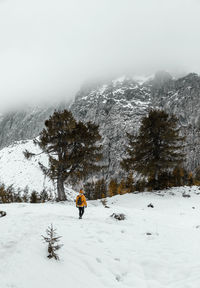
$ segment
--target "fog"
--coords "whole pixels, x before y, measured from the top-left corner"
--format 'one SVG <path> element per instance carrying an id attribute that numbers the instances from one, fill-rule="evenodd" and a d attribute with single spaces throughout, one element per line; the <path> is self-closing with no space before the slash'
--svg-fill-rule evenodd
<path id="1" fill-rule="evenodd" d="M 200 73 L 200 35 L 199 31 L 200 23 L 200 0 L 194 0 L 53 0 L 0 0 L 0 98 L 1 102 L 0 111 L 21 105 L 62 100 L 71 98 L 85 81 L 96 78 L 116 77 L 125 74 L 149 75 L 161 69 L 175 74 L 193 72 Z"/>

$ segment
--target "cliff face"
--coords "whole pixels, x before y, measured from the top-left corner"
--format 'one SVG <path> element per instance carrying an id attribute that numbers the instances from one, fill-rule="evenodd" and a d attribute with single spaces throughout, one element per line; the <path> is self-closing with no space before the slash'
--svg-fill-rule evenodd
<path id="1" fill-rule="evenodd" d="M 168 73 L 163 72 L 155 75 L 155 77 L 144 82 L 138 81 L 128 78 L 122 78 L 89 90 L 79 91 L 71 109 L 75 117 L 83 121 L 93 121 L 99 125 L 101 133 L 103 137 L 105 164 L 109 165 L 107 173 L 110 177 L 122 174 L 119 163 L 125 153 L 125 148 L 127 143 L 126 132 L 136 132 L 139 128 L 141 118 L 148 113 L 149 109 L 154 108 L 163 109 L 170 113 L 174 113 L 178 118 L 182 133 L 186 136 L 186 146 L 185 150 L 187 155 L 185 165 L 188 169 L 193 171 L 196 167 L 200 165 L 200 147 L 199 143 L 200 117 L 200 77 L 196 74 L 190 74 L 178 80 L 173 79 Z"/>
<path id="2" fill-rule="evenodd" d="M 29 139 L 33 139 L 34 137 L 38 136 L 41 131 L 44 127 L 44 121 L 49 118 L 49 117 L 54 111 L 56 109 L 68 108 L 69 104 L 60 104 L 55 106 L 43 107 L 37 107 L 26 109 L 22 111 L 16 111 L 8 113 L 2 116 L 0 122 L 0 148 L 6 147 L 16 141 Z"/>
<path id="3" fill-rule="evenodd" d="M 103 84 L 87 85 L 78 92 L 73 103 L 71 104 L 70 109 L 77 120 L 88 121 L 92 121 L 99 125 L 101 135 L 104 148 L 104 164 L 108 165 L 108 169 L 105 172 L 105 177 L 121 176 L 123 172 L 120 167 L 120 162 L 125 153 L 127 143 L 126 132 L 135 132 L 139 129 L 141 118 L 148 113 L 149 109 L 153 108 L 164 109 L 169 113 L 173 113 L 178 117 L 180 126 L 183 134 L 187 136 L 185 149 L 187 154 L 185 165 L 188 169 L 193 171 L 196 167 L 200 165 L 200 105 L 200 77 L 193 73 L 176 80 L 171 77 L 168 73 L 163 72 L 157 74 L 152 78 L 143 80 L 124 77 Z M 61 104 L 53 107 L 37 108 L 14 113 L 10 113 L 3 116 L 0 123 L 0 147 L 4 147 L 17 140 L 31 139 L 37 136 L 44 126 L 44 121 L 52 114 L 55 109 L 60 109 L 69 108 L 69 104 Z"/>
<path id="4" fill-rule="evenodd" d="M 108 165 L 108 169 L 105 174 L 110 176 L 108 177 L 113 177 L 121 173 L 120 165 L 119 165 L 125 150 L 126 144 L 126 132 L 134 131 L 138 129 L 140 124 L 140 120 L 143 115 L 146 114 L 151 102 L 150 95 L 150 88 L 148 85 L 142 86 L 134 80 L 128 79 L 119 79 L 91 90 L 90 92 L 80 91 L 71 107 L 71 110 L 76 118 L 85 121 L 92 121 L 99 125 L 101 135 L 103 136 L 104 158 L 104 164 Z"/>
<path id="5" fill-rule="evenodd" d="M 165 109 L 167 112 L 175 114 L 179 120 L 182 131 L 186 136 L 186 161 L 185 165 L 189 170 L 194 171 L 196 167 L 200 165 L 200 77 L 196 74 L 192 73 L 180 79 L 167 82 L 163 87 L 152 94 L 152 105 L 157 105 L 161 108 Z"/>

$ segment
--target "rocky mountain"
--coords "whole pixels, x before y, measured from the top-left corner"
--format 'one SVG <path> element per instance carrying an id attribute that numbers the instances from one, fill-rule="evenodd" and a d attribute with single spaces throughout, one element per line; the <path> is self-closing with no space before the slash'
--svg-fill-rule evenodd
<path id="1" fill-rule="evenodd" d="M 135 132 L 139 129 L 141 118 L 148 113 L 149 109 L 154 108 L 165 109 L 168 113 L 173 113 L 178 117 L 180 126 L 183 134 L 187 136 L 186 150 L 187 156 L 185 165 L 189 170 L 194 171 L 200 164 L 200 113 L 200 77 L 196 74 L 192 73 L 179 79 L 175 79 L 169 74 L 165 72 L 159 72 L 153 77 L 146 78 L 136 77 L 123 77 L 104 83 L 99 83 L 84 85 L 77 94 L 70 108 L 76 119 L 84 121 L 92 121 L 99 125 L 100 131 L 103 138 L 104 154 L 104 163 L 109 167 L 104 172 L 104 177 L 118 177 L 122 176 L 124 172 L 120 169 L 120 162 L 125 153 L 126 144 L 127 144 L 126 132 Z M 4 147 L 17 140 L 31 139 L 38 135 L 44 125 L 44 122 L 55 109 L 69 108 L 69 104 L 61 104 L 56 107 L 36 108 L 14 113 L 9 113 L 3 116 L 0 125 L 0 146 Z"/>
<path id="2" fill-rule="evenodd" d="M 99 125 L 101 135 L 103 136 L 104 158 L 105 159 L 104 164 L 108 166 L 108 170 L 105 172 L 106 176 L 112 177 L 116 176 L 120 173 L 121 175 L 120 162 L 125 151 L 126 143 L 126 132 L 137 130 L 140 124 L 140 120 L 143 115 L 147 113 L 149 107 L 151 102 L 150 93 L 150 85 L 141 85 L 133 79 L 125 78 L 120 78 L 102 86 L 91 89 L 91 91 L 84 90 L 79 91 L 74 102 L 71 107 L 71 110 L 76 118 L 85 121 L 92 121 Z"/>
<path id="3" fill-rule="evenodd" d="M 125 153 L 125 149 L 127 141 L 126 132 L 136 132 L 140 125 L 141 118 L 146 115 L 149 109 L 154 108 L 163 109 L 170 113 L 174 113 L 178 117 L 180 126 L 183 134 L 187 136 L 185 151 L 187 155 L 185 165 L 189 170 L 194 171 L 196 167 L 200 165 L 200 150 L 199 139 L 200 117 L 199 113 L 200 109 L 200 77 L 196 74 L 192 73 L 180 79 L 173 79 L 172 76 L 165 72 L 159 72 L 152 78 L 144 80 L 124 77 L 117 79 L 106 84 L 91 88 L 91 90 L 84 89 L 79 91 L 71 108 L 75 117 L 84 121 L 93 121 L 99 125 L 101 134 L 103 135 L 105 162 L 108 166 L 108 171 L 105 173 L 111 177 L 118 176 L 122 173 L 119 163 Z"/>
<path id="4" fill-rule="evenodd" d="M 32 139 L 39 135 L 40 131 L 44 128 L 44 121 L 49 118 L 49 117 L 54 111 L 56 109 L 69 108 L 69 103 L 64 104 L 57 104 L 46 107 L 42 106 L 32 107 L 22 110 L 18 111 L 14 111 L 7 113 L 1 117 L 0 122 L 0 148 L 3 148 L 11 144 L 16 141 L 23 140 Z"/>

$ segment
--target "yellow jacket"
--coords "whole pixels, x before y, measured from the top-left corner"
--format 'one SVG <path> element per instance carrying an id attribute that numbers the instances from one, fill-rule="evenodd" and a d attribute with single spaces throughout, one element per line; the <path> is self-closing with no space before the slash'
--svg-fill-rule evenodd
<path id="1" fill-rule="evenodd" d="M 85 196 L 83 194 L 81 195 L 79 194 L 76 198 L 76 207 L 85 207 L 83 206 L 87 207 L 87 204 Z M 81 197 L 82 203 L 83 204 L 79 205 L 77 204 L 79 197 Z"/>

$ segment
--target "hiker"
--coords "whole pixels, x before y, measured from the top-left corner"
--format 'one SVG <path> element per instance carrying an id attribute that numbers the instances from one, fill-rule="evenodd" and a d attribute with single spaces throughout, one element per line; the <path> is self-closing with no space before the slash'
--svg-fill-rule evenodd
<path id="1" fill-rule="evenodd" d="M 82 219 L 83 213 L 84 215 L 84 207 L 88 207 L 87 206 L 86 198 L 85 198 L 83 189 L 80 189 L 79 195 L 76 198 L 76 207 L 79 208 L 79 219 Z"/>

